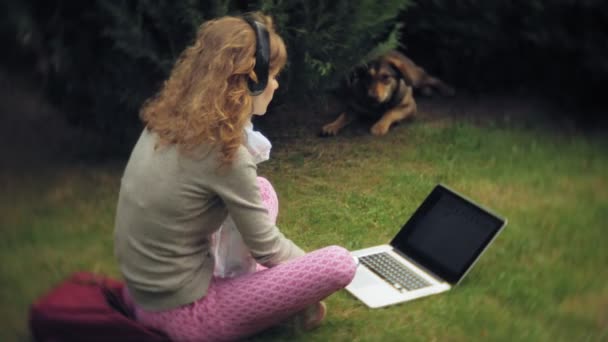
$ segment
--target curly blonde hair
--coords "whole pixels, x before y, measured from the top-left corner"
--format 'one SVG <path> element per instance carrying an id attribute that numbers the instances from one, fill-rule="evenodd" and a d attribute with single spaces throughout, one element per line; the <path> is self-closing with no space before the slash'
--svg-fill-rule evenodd
<path id="1" fill-rule="evenodd" d="M 220 161 L 222 165 L 231 164 L 238 147 L 242 144 L 244 127 L 250 119 L 252 111 L 252 99 L 247 86 L 248 77 L 257 80 L 254 70 L 256 39 L 254 31 L 246 21 L 237 17 L 223 17 L 203 23 L 199 29 L 194 43 L 182 52 L 161 90 L 153 97 L 144 103 L 140 115 L 147 128 L 158 134 L 160 140 L 157 146 L 176 145 L 181 152 L 191 152 L 205 142 L 220 147 Z M 269 33 L 270 41 L 270 76 L 276 75 L 286 63 L 287 55 L 284 42 L 276 32 L 271 17 L 259 13 L 252 13 L 254 17 L 265 25 Z"/>

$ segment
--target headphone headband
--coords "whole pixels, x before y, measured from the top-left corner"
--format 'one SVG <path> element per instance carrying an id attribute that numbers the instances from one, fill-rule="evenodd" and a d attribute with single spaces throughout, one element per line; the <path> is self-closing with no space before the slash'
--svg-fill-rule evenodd
<path id="1" fill-rule="evenodd" d="M 251 16 L 247 15 L 242 18 L 251 26 L 255 33 L 256 37 L 255 63 L 254 67 L 254 71 L 257 78 L 257 82 L 250 78 L 248 80 L 248 87 L 252 96 L 256 96 L 262 93 L 267 86 L 269 74 L 270 52 L 270 42 L 269 33 L 264 24 L 256 20 Z"/>

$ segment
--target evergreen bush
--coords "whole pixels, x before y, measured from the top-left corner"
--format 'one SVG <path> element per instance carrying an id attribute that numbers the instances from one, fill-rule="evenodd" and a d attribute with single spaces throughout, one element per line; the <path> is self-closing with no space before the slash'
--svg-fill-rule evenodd
<path id="1" fill-rule="evenodd" d="M 139 130 L 138 110 L 145 99 L 154 94 L 166 77 L 179 53 L 192 40 L 197 28 L 204 20 L 228 14 L 238 14 L 246 11 L 261 10 L 274 17 L 279 30 L 288 45 L 289 63 L 281 81 L 281 97 L 307 99 L 311 95 L 323 95 L 347 70 L 377 54 L 399 46 L 400 27 L 396 17 L 410 0 L 383 2 L 370 1 L 274 0 L 243 1 L 227 0 L 208 1 L 196 0 L 171 1 L 167 0 L 99 0 L 92 2 L 77 2 L 57 0 L 40 1 L 31 0 L 11 3 L 5 15 L 10 23 L 2 27 L 5 34 L 7 25 L 16 37 L 29 37 L 17 41 L 19 47 L 36 57 L 51 97 L 73 123 L 85 129 L 92 129 L 106 137 L 106 148 L 128 149 Z"/>
<path id="2" fill-rule="evenodd" d="M 156 92 L 170 70 L 179 53 L 192 39 L 200 23 L 206 19 L 227 14 L 230 1 L 200 1 L 194 0 L 174 2 L 167 0 L 108 1 L 80 2 L 50 0 L 45 2 L 31 1 L 13 5 L 8 15 L 20 48 L 27 54 L 34 55 L 50 98 L 67 117 L 68 121 L 84 130 L 90 130 L 102 136 L 104 141 L 103 152 L 127 152 L 141 128 L 138 117 L 139 108 L 144 100 Z"/>
<path id="3" fill-rule="evenodd" d="M 406 23 L 403 33 L 403 43 L 406 53 L 424 66 L 434 70 L 445 78 L 460 86 L 480 90 L 502 88 L 512 88 L 521 84 L 535 84 L 547 89 L 558 88 L 565 92 L 580 93 L 581 88 L 587 92 L 597 89 L 608 81 L 608 3 L 600 0 L 579 1 L 575 0 L 522 0 L 500 1 L 470 0 L 457 1 L 443 0 L 414 0 L 411 8 L 400 16 Z"/>
<path id="4" fill-rule="evenodd" d="M 402 26 L 398 19 L 398 14 L 408 6 L 410 0 L 383 1 L 363 0 L 359 1 L 339 0 L 334 1 L 322 0 L 261 0 L 260 7 L 263 11 L 272 14 L 278 23 L 281 34 L 286 41 L 290 55 L 288 68 L 286 71 L 289 87 L 288 91 L 291 96 L 319 95 L 336 86 L 338 82 L 351 68 L 387 51 L 398 47 L 400 43 L 400 34 Z"/>

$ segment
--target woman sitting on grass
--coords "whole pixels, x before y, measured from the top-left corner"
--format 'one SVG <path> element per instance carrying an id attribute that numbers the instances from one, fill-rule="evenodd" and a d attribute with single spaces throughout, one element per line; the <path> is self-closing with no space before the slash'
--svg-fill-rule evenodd
<path id="1" fill-rule="evenodd" d="M 324 298 L 347 285 L 353 278 L 356 266 L 348 251 L 335 245 L 306 254 L 279 231 L 269 214 L 278 210 L 276 194 L 268 181 L 257 176 L 256 165 L 245 144 L 245 128 L 250 124 L 252 115 L 263 115 L 278 86 L 276 76 L 286 61 L 285 45 L 273 28 L 270 17 L 257 14 L 246 17 L 226 17 L 210 21 L 202 25 L 193 44 L 184 51 L 158 94 L 145 103 L 141 113 L 145 128 L 133 150 L 122 179 L 117 209 L 115 231 L 115 253 L 127 286 L 125 297 L 133 303 L 136 319 L 144 325 L 165 332 L 172 340 L 234 340 L 253 334 L 295 315 L 300 318 L 304 329 L 311 329 L 319 325 L 325 314 Z M 210 237 L 221 225 L 229 212 L 251 254 L 262 267 L 256 272 L 233 278 L 213 278 L 214 262 L 210 247 Z M 267 39 L 269 60 L 267 85 L 260 94 L 251 90 L 252 86 L 264 84 L 254 70 L 259 39 Z"/>

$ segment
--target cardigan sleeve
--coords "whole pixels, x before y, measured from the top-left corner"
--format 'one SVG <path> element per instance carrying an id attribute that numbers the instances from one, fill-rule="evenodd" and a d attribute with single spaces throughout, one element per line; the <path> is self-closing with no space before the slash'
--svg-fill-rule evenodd
<path id="1" fill-rule="evenodd" d="M 267 210 L 262 201 L 257 180 L 257 167 L 248 151 L 242 146 L 237 152 L 236 157 L 232 164 L 228 167 L 213 173 L 208 185 L 222 200 L 242 236 L 244 242 L 248 247 L 256 261 L 264 266 L 271 267 L 286 261 L 305 254 L 303 250 L 281 233 L 278 227 L 271 222 Z"/>

